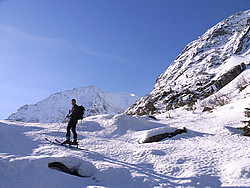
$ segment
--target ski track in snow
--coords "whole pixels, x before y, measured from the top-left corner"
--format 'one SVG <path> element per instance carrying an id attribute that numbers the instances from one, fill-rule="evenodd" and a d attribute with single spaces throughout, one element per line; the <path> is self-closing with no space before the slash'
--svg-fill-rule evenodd
<path id="1" fill-rule="evenodd" d="M 166 118 L 166 114 L 159 115 L 157 120 L 151 120 L 145 117 L 133 117 L 125 115 L 100 115 L 86 118 L 78 124 L 77 129 L 81 148 L 89 149 L 85 151 L 80 151 L 50 144 L 45 141 L 46 136 L 51 140 L 56 136 L 60 141 L 64 139 L 66 124 L 63 124 L 61 129 L 58 133 L 59 124 L 18 123 L 2 121 L 0 130 L 1 138 L 0 155 L 1 159 L 0 166 L 0 187 L 73 187 L 89 187 L 93 186 L 106 187 L 195 187 L 250 186 L 250 167 L 249 156 L 250 150 L 248 146 L 249 138 L 241 136 L 235 128 L 242 126 L 241 120 L 244 120 L 244 110 L 250 100 L 246 98 L 216 109 L 211 113 L 191 112 L 180 109 L 171 112 L 171 118 Z M 137 143 L 146 133 L 156 128 L 170 126 L 174 128 L 180 128 L 187 127 L 188 133 L 179 135 L 154 143 L 141 144 Z M 83 174 L 91 176 L 90 178 L 81 178 L 47 168 L 49 163 L 54 161 L 61 162 L 70 167 L 81 169 Z"/>

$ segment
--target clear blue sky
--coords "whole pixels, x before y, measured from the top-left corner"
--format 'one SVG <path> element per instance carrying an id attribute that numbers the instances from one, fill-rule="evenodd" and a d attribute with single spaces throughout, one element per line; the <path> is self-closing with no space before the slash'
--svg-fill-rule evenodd
<path id="1" fill-rule="evenodd" d="M 5 118 L 24 104 L 31 104 L 43 99 L 56 92 L 90 85 L 94 85 L 105 91 L 114 92 L 130 92 L 140 96 L 148 94 L 153 88 L 156 79 L 169 65 L 175 59 L 185 46 L 218 22 L 230 15 L 239 11 L 250 9 L 250 0 L 144 0 L 49 0 L 0 0 L 0 120 Z"/>

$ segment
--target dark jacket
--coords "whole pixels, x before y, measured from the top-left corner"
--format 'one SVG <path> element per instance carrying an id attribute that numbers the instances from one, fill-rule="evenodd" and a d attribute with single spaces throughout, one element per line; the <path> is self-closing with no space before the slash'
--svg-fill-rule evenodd
<path id="1" fill-rule="evenodd" d="M 69 115 L 71 118 L 69 119 L 73 120 L 77 120 L 78 118 L 78 105 L 75 104 L 72 108 Z"/>

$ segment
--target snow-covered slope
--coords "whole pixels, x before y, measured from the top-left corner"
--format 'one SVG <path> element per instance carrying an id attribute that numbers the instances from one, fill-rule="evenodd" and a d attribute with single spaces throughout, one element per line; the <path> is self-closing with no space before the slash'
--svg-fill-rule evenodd
<path id="1" fill-rule="evenodd" d="M 250 57 L 250 10 L 237 13 L 223 20 L 207 31 L 196 40 L 188 44 L 181 53 L 168 68 L 165 72 L 158 77 L 153 90 L 150 94 L 137 101 L 137 103 L 126 111 L 127 114 L 135 114 L 142 115 L 160 113 L 186 105 L 192 107 L 197 101 L 208 97 L 217 92 L 224 87 L 238 76 L 239 76 L 249 67 Z"/>
<path id="2" fill-rule="evenodd" d="M 240 135 L 236 128 L 244 125 L 240 122 L 246 119 L 243 108 L 250 107 L 250 85 L 241 92 L 234 92 L 230 103 L 223 106 L 216 106 L 212 113 L 202 112 L 202 108 L 197 108 L 194 112 L 186 111 L 183 107 L 173 110 L 170 114 L 166 113 L 157 115 L 158 120 L 153 120 L 146 117 L 122 115 L 100 115 L 87 117 L 77 125 L 80 147 L 88 150 L 74 150 L 56 145 L 50 145 L 44 138 L 64 140 L 65 134 L 66 122 L 58 133 L 59 124 L 29 123 L 0 121 L 0 175 L 0 187 L 11 188 L 20 188 L 27 187 L 46 188 L 91 187 L 147 188 L 156 187 L 162 188 L 169 187 L 250 187 L 249 138 Z M 187 128 L 188 132 L 158 142 L 147 144 L 139 144 L 139 141 L 150 135 L 160 133 L 164 130 L 169 131 L 185 127 Z M 61 162 L 69 168 L 77 170 L 79 174 L 91 177 L 85 178 L 73 176 L 47 167 L 50 162 Z M 234 83 L 230 83 L 230 87 L 234 87 Z"/>
<path id="3" fill-rule="evenodd" d="M 110 93 L 102 91 L 94 86 L 89 86 L 87 87 L 77 88 L 53 94 L 47 98 L 35 104 L 25 105 L 18 109 L 16 113 L 14 113 L 7 118 L 7 120 L 15 121 L 30 122 L 42 122 L 46 123 L 59 122 L 63 122 L 64 118 L 71 106 L 70 102 L 72 98 L 76 99 L 78 105 L 82 105 L 86 108 L 85 116 L 88 116 L 100 114 L 117 114 L 122 112 L 136 101 L 139 98 L 133 94 L 127 93 Z"/>

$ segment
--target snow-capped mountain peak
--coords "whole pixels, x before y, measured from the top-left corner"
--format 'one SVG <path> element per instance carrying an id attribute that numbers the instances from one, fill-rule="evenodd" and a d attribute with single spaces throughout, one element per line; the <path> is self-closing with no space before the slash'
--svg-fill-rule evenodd
<path id="1" fill-rule="evenodd" d="M 102 114 L 117 114 L 122 112 L 136 101 L 139 98 L 133 94 L 127 93 L 113 93 L 105 92 L 94 86 L 88 86 L 86 87 L 81 87 L 56 93 L 51 95 L 47 98 L 34 104 L 29 105 L 25 105 L 18 109 L 16 113 L 14 113 L 7 118 L 7 120 L 15 121 L 32 122 L 44 122 L 48 123 L 57 122 L 63 122 L 64 118 L 71 106 L 70 102 L 74 97 L 77 101 L 77 105 L 82 105 L 86 108 L 85 116 L 88 116 Z"/>

